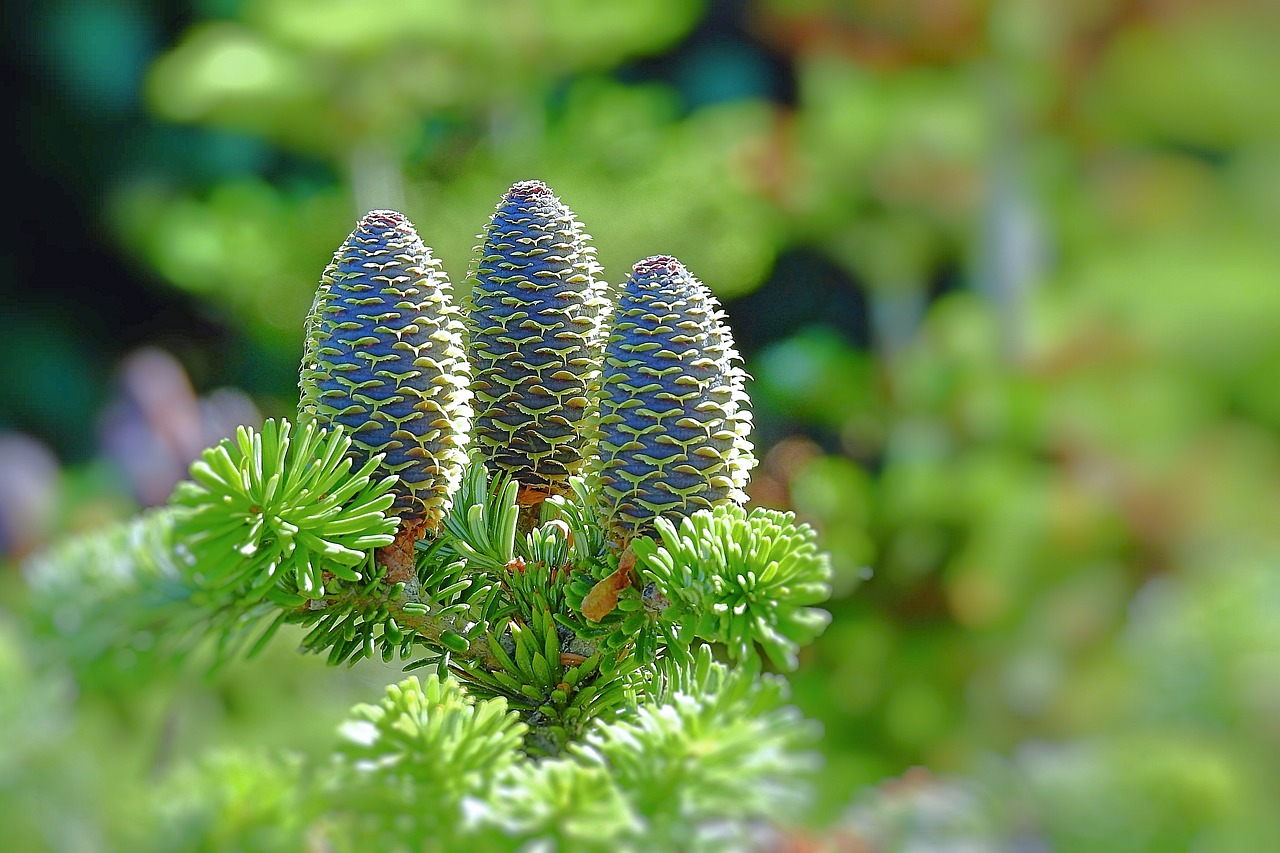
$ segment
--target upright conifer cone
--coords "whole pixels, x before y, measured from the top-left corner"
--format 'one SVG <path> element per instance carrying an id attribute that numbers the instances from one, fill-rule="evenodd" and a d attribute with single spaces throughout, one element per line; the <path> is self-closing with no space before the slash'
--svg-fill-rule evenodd
<path id="1" fill-rule="evenodd" d="M 352 452 L 359 462 L 382 452 L 382 470 L 399 475 L 393 512 L 400 516 L 402 532 L 416 532 L 437 527 L 461 478 L 471 417 L 468 365 L 463 340 L 465 330 L 452 301 L 450 281 L 410 223 L 398 212 L 382 210 L 366 213 L 326 268 L 307 320 L 300 384 L 300 416 L 323 425 L 342 424 L 353 438 Z"/>
<path id="2" fill-rule="evenodd" d="M 740 360 L 716 299 L 676 258 L 657 255 L 636 264 L 621 293 L 605 354 L 599 401 L 599 427 L 596 472 L 605 516 L 615 538 L 621 543 L 650 532 L 658 515 L 676 521 L 698 510 L 730 502 L 744 503 L 747 476 L 755 461 L 749 439 L 751 419 Z"/>
<path id="3" fill-rule="evenodd" d="M 608 302 L 593 248 L 573 213 L 539 180 L 514 184 L 502 199 L 481 237 L 471 296 L 470 322 L 476 413 L 476 439 L 490 468 L 513 475 L 522 485 L 523 503 L 536 503 L 542 495 L 567 492 L 567 478 L 581 468 L 586 450 L 585 429 L 589 398 L 598 381 L 603 342 L 602 325 Z"/>

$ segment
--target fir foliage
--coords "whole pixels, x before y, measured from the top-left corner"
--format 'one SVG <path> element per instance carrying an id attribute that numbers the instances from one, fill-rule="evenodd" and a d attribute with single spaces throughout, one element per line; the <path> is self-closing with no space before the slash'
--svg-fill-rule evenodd
<path id="1" fill-rule="evenodd" d="M 583 616 L 584 603 L 599 584 L 617 575 L 620 554 L 610 545 L 606 528 L 601 520 L 587 478 L 575 477 L 570 480 L 570 496 L 553 496 L 543 506 L 544 523 L 540 530 L 553 532 L 552 543 L 567 542 L 566 573 L 559 575 L 567 606 L 556 615 L 557 621 L 574 636 L 590 643 L 604 653 L 606 663 L 625 655 L 645 659 L 656 656 L 660 643 L 669 638 L 664 635 L 674 626 L 658 617 L 661 613 L 648 608 L 639 590 L 628 581 L 616 594 L 615 607 L 598 621 Z M 535 529 L 530 541 L 539 533 Z"/>
<path id="2" fill-rule="evenodd" d="M 467 560 L 472 570 L 496 573 L 503 572 L 515 557 L 518 510 L 516 502 L 518 483 L 504 476 L 491 479 L 483 462 L 475 460 L 466 470 L 449 512 L 444 519 L 445 530 L 449 536 L 446 547 L 451 547 L 459 557 Z"/>
<path id="3" fill-rule="evenodd" d="M 182 564 L 174 558 L 172 510 L 162 508 L 94 534 L 69 539 L 55 549 L 30 559 L 23 569 L 30 589 L 29 609 L 36 631 L 81 678 L 106 681 L 128 680 L 128 673 L 151 672 L 163 664 L 173 665 L 193 640 L 192 632 L 209 630 L 208 615 L 191 607 L 193 590 L 185 576 Z"/>
<path id="4" fill-rule="evenodd" d="M 608 543 L 587 480 L 581 477 L 572 477 L 569 483 L 569 495 L 549 497 L 542 507 L 546 518 L 560 521 L 567 529 L 572 565 L 579 570 L 585 570 L 602 564 L 608 549 Z"/>
<path id="5" fill-rule="evenodd" d="M 290 423 L 268 420 L 259 433 L 241 426 L 234 441 L 225 441 L 204 453 L 191 467 L 191 480 L 180 484 L 174 495 L 175 534 L 190 567 L 189 576 L 202 592 L 251 604 L 266 597 L 276 603 L 288 605 L 323 596 L 326 574 L 348 581 L 360 581 L 369 550 L 392 543 L 397 522 L 386 514 L 393 501 L 394 476 L 373 479 L 382 459 L 373 457 L 354 473 L 349 452 L 353 442 L 341 427 L 327 431 L 307 422 L 292 440 Z"/>
<path id="6" fill-rule="evenodd" d="M 491 819 L 510 837 L 527 839 L 533 849 L 546 845 L 558 850 L 610 851 L 636 847 L 638 840 L 644 837 L 645 824 L 606 768 L 570 759 L 549 759 L 538 762 L 524 762 L 514 766 L 495 797 Z"/>
<path id="7" fill-rule="evenodd" d="M 390 805 L 395 812 L 410 817 L 426 835 L 445 825 L 462 823 L 461 809 L 467 797 L 482 797 L 503 771 L 516 761 L 526 728 L 500 697 L 475 702 L 453 681 L 432 675 L 423 683 L 414 677 L 388 687 L 380 704 L 357 706 L 342 727 L 341 774 L 359 793 L 354 797 L 344 796 L 343 806 L 358 805 L 362 795 L 372 795 L 378 808 Z M 366 785 L 376 789 L 376 793 L 359 790 Z"/>
<path id="8" fill-rule="evenodd" d="M 812 527 L 795 524 L 794 514 L 758 508 L 749 512 L 732 505 L 696 513 L 681 520 L 678 527 L 663 517 L 656 521 L 660 542 L 645 537 L 631 542 L 642 574 L 676 605 L 667 616 L 684 622 L 693 633 L 707 641 L 725 643 L 737 660 L 751 659 L 757 642 L 777 667 L 796 669 L 798 647 L 811 641 L 828 625 L 829 614 L 812 606 L 830 597 L 831 569 L 828 556 L 819 550 Z"/>
<path id="9" fill-rule="evenodd" d="M 732 670 L 714 662 L 705 646 L 693 659 L 669 668 L 655 689 L 627 717 L 598 724 L 573 751 L 585 763 L 606 768 L 644 820 L 651 849 L 724 849 L 733 842 L 746 844 L 752 820 L 782 817 L 800 805 L 803 789 L 800 779 L 818 760 L 804 749 L 817 739 L 816 727 L 803 721 L 796 710 L 785 705 L 785 684 L 777 677 L 761 681 L 751 667 Z"/>

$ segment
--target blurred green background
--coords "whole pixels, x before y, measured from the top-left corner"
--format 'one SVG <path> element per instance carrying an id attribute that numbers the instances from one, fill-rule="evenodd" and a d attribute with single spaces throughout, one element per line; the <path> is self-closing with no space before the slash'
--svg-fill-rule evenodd
<path id="1" fill-rule="evenodd" d="M 838 567 L 833 622 L 793 680 L 797 704 L 825 725 L 825 762 L 807 832 L 888 849 L 965 843 L 1031 850 L 1280 850 L 1280 266 L 1280 7 L 1263 0 L 763 0 L 696 2 L 316 0 L 55 0 L 7 9 L 16 184 L 26 188 L 5 246 L 0 349 L 10 369 L 0 391 L 0 543 L 10 559 L 0 601 L 23 598 L 17 560 L 49 541 L 163 501 L 193 454 L 238 424 L 293 411 L 302 319 L 322 266 L 366 208 L 403 209 L 461 285 L 478 231 L 511 181 L 543 178 L 584 221 L 614 284 L 644 255 L 675 253 L 722 298 L 752 375 L 761 463 L 751 487 L 756 503 L 794 510 L 819 529 Z M 1 724 L 31 726 L 32 698 L 62 706 L 19 745 L 0 745 L 0 812 L 32 846 L 92 850 L 121 837 L 132 813 L 120 804 L 217 746 L 305 748 L 393 675 L 372 666 L 339 675 L 284 651 L 209 679 L 177 674 L 166 684 L 99 683 L 30 650 L 19 620 L 0 608 Z"/>

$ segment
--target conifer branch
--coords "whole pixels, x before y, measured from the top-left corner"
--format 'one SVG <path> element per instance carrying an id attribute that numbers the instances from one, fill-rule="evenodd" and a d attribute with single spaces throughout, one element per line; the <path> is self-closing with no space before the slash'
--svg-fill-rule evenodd
<path id="1" fill-rule="evenodd" d="M 811 529 L 784 513 L 741 508 L 752 455 L 750 407 L 731 334 L 710 291 L 673 258 L 658 255 L 635 265 L 613 313 L 581 226 L 543 184 L 513 186 L 485 233 L 470 312 L 475 384 L 446 275 L 403 215 L 383 210 L 364 216 L 323 275 L 305 330 L 300 426 L 274 419 L 205 451 L 163 512 L 72 545 L 32 565 L 33 605 L 42 625 L 72 644 L 84 670 L 119 645 L 154 636 L 155 660 L 180 660 L 212 635 L 218 661 L 260 651 L 285 624 L 306 630 L 300 646 L 336 665 L 378 656 L 436 670 L 390 687 L 380 704 L 357 707 L 329 764 L 303 770 L 298 762 L 253 765 L 291 789 L 279 804 L 247 809 L 294 842 L 310 827 L 342 849 L 483 848 L 496 839 L 576 848 L 715 849 L 726 840 L 745 843 L 757 821 L 779 818 L 796 803 L 814 732 L 786 702 L 785 682 L 761 674 L 757 646 L 779 667 L 795 668 L 799 649 L 825 627 L 831 568 Z M 205 826 L 243 804 L 215 796 Z M 714 661 L 709 644 L 722 644 L 738 664 L 733 670 Z M 483 409 L 472 429 L 471 389 Z M 470 463 L 463 448 L 478 437 Z"/>

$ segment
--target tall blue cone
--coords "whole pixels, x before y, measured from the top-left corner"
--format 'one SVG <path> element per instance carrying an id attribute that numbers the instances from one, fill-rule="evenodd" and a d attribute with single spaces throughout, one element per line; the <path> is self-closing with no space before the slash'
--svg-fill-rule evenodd
<path id="1" fill-rule="evenodd" d="M 474 377 L 477 444 L 490 468 L 514 476 L 533 496 L 568 492 L 567 477 L 581 470 L 588 449 L 587 426 L 590 398 L 598 381 L 603 343 L 602 323 L 608 303 L 593 247 L 573 213 L 540 181 L 522 181 L 509 188 L 482 235 L 473 277 L 469 316 Z"/>
<path id="2" fill-rule="evenodd" d="M 653 256 L 637 263 L 621 292 L 605 354 L 599 401 L 598 449 L 594 469 L 604 517 L 619 544 L 652 532 L 655 518 L 664 516 L 674 522 L 699 510 L 744 501 L 748 473 L 755 463 L 749 436 L 752 420 L 739 357 L 716 298 L 677 259 L 667 256 Z"/>
<path id="3" fill-rule="evenodd" d="M 465 330 L 452 299 L 449 279 L 403 214 L 379 209 L 365 215 L 326 268 L 307 320 L 300 380 L 300 416 L 326 426 L 341 424 L 353 438 L 352 453 L 360 463 L 376 454 L 384 454 L 381 470 L 399 475 L 393 512 L 400 516 L 402 529 L 437 528 L 461 479 L 471 421 L 469 371 L 463 342 Z"/>

